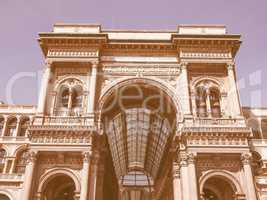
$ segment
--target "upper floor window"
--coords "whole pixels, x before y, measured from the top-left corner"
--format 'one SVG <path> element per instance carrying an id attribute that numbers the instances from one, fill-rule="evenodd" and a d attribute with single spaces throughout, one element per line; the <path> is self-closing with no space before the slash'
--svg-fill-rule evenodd
<path id="1" fill-rule="evenodd" d="M 16 133 L 14 132 L 16 132 L 17 120 L 15 117 L 12 118 L 7 121 L 7 129 L 5 135 L 6 136 L 15 136 Z"/>
<path id="2" fill-rule="evenodd" d="M 4 149 L 0 149 L 0 174 L 3 170 L 5 162 L 6 152 Z"/>
<path id="3" fill-rule="evenodd" d="M 28 128 L 28 127 L 30 124 L 30 119 L 28 118 L 24 118 L 23 120 L 22 118 L 20 129 L 18 135 L 19 136 L 26 136 L 26 132 Z"/>
<path id="4" fill-rule="evenodd" d="M 196 102 L 197 116 L 200 117 L 212 117 L 217 118 L 221 117 L 221 105 L 220 100 L 221 98 L 220 91 L 217 87 L 212 84 L 208 82 L 204 82 L 204 83 L 199 84 L 196 89 Z"/>
<path id="5" fill-rule="evenodd" d="M 16 173 L 21 174 L 25 172 L 26 165 L 27 165 L 28 152 L 29 151 L 25 150 L 20 153 L 19 154 L 16 161 L 16 170 L 15 168 Z"/>
<path id="6" fill-rule="evenodd" d="M 199 117 L 207 117 L 207 96 L 206 89 L 203 87 L 198 87 L 197 90 L 196 102 L 197 108 L 197 113 Z"/>
<path id="7" fill-rule="evenodd" d="M 4 122 L 5 122 L 3 117 L 0 117 L 0 135 L 1 137 L 3 133 L 1 132 L 3 132 Z"/>
<path id="8" fill-rule="evenodd" d="M 55 111 L 56 115 L 67 116 L 79 116 L 82 114 L 83 102 L 83 89 L 79 81 L 73 81 L 69 80 L 62 84 L 60 88 L 59 93 L 57 97 L 57 105 Z"/>
<path id="9" fill-rule="evenodd" d="M 217 117 L 217 118 L 221 117 L 220 99 L 220 93 L 218 89 L 216 88 L 211 88 L 209 91 L 210 106 L 211 112 L 212 117 Z"/>
<path id="10" fill-rule="evenodd" d="M 263 119 L 261 122 L 261 126 L 262 134 L 263 139 L 267 139 L 267 119 Z"/>

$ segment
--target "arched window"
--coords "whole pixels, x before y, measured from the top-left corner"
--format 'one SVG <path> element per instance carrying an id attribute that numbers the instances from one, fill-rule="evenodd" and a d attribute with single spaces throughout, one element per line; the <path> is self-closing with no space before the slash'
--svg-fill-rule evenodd
<path id="1" fill-rule="evenodd" d="M 27 164 L 28 152 L 29 151 L 25 150 L 20 153 L 19 154 L 17 158 L 16 165 L 16 170 L 15 168 L 16 173 L 21 174 L 22 174 L 26 171 L 25 170 Z"/>
<path id="2" fill-rule="evenodd" d="M 261 121 L 261 123 L 262 135 L 263 139 L 267 139 L 267 119 L 265 119 Z"/>
<path id="3" fill-rule="evenodd" d="M 211 88 L 209 91 L 209 97 L 210 101 L 211 113 L 212 117 L 220 118 L 219 117 L 221 116 L 220 99 L 220 93 L 218 89 L 216 88 Z"/>
<path id="4" fill-rule="evenodd" d="M 2 173 L 4 166 L 5 162 L 6 152 L 4 149 L 0 149 L 0 173 Z"/>
<path id="5" fill-rule="evenodd" d="M 17 119 L 14 117 L 12 118 L 7 121 L 7 129 L 5 135 L 6 136 L 15 136 L 16 129 L 17 123 Z"/>
<path id="6" fill-rule="evenodd" d="M 198 87 L 197 90 L 196 102 L 197 108 L 197 113 L 198 117 L 207 117 L 207 103 L 206 105 L 207 95 L 206 88 L 202 86 L 200 87 Z"/>
<path id="7" fill-rule="evenodd" d="M 221 109 L 220 100 L 221 98 L 220 91 L 218 88 L 217 84 L 211 81 L 201 81 L 196 87 L 196 106 L 197 112 L 196 112 L 198 117 L 212 117 L 217 118 L 221 117 Z"/>
<path id="8" fill-rule="evenodd" d="M 5 122 L 3 117 L 0 117 L 0 136 L 2 136 L 3 132 L 4 122 Z"/>
<path id="9" fill-rule="evenodd" d="M 62 93 L 61 96 L 61 100 L 62 106 L 68 108 L 69 99 L 70 95 L 69 90 L 68 88 L 65 88 Z"/>
<path id="10" fill-rule="evenodd" d="M 62 85 L 59 92 L 59 96 L 57 98 L 57 106 L 55 111 L 56 115 L 67 116 L 80 116 L 82 112 L 83 96 L 83 87 L 75 82 L 74 83 L 72 82 L 68 83 L 67 81 L 68 84 L 66 84 L 66 83 Z"/>
<path id="11" fill-rule="evenodd" d="M 30 126 L 30 122 L 29 118 L 26 118 L 22 120 L 20 129 L 18 135 L 19 136 L 26 136 L 26 132 L 28 128 L 29 124 Z"/>

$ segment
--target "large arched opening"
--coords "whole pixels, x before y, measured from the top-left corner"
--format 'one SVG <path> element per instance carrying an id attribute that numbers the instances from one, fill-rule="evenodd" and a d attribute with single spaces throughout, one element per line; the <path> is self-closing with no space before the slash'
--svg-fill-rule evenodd
<path id="1" fill-rule="evenodd" d="M 42 192 L 42 196 L 41 200 L 75 200 L 75 193 L 76 189 L 75 187 L 75 183 L 72 178 L 67 175 L 63 174 L 57 174 L 47 181 L 44 187 Z"/>
<path id="2" fill-rule="evenodd" d="M 208 178 L 205 182 L 202 191 L 202 199 L 205 200 L 235 200 L 238 192 L 236 187 L 235 186 L 231 181 L 224 177 L 220 176 L 215 176 Z"/>
<path id="3" fill-rule="evenodd" d="M 168 151 L 176 129 L 177 119 L 177 109 L 176 102 L 172 99 L 175 95 L 170 95 L 167 90 L 158 83 L 148 82 L 141 79 L 137 79 L 119 84 L 114 87 L 103 97 L 104 101 L 100 102 L 100 119 L 104 129 L 105 136 L 109 150 L 114 173 L 113 181 L 117 182 L 117 199 L 125 200 L 129 200 L 133 198 L 137 200 L 142 200 L 151 199 L 155 192 L 157 192 L 156 188 L 160 179 L 162 168 L 169 158 Z"/>
<path id="4" fill-rule="evenodd" d="M 0 200 L 11 200 L 7 195 L 3 194 L 0 193 Z"/>

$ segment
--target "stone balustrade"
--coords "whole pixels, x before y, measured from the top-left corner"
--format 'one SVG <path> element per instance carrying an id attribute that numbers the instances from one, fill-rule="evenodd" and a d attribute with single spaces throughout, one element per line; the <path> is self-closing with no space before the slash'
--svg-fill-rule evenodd
<path id="1" fill-rule="evenodd" d="M 21 183 L 24 179 L 24 175 L 20 174 L 1 174 L 0 172 L 0 181 L 21 181 Z"/>

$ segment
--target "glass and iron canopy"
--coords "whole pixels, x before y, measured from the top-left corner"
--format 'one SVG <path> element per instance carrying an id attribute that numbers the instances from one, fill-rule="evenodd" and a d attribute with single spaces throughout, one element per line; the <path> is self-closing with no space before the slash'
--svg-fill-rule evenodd
<path id="1" fill-rule="evenodd" d="M 145 86 L 134 87 L 128 86 L 128 88 L 123 88 L 124 94 L 128 95 L 126 100 L 114 95 L 114 99 L 110 100 L 108 105 L 112 105 L 113 106 L 108 108 L 111 110 L 107 118 L 108 122 L 105 129 L 115 171 L 117 179 L 122 187 L 149 188 L 155 184 L 162 160 L 169 140 L 173 132 L 173 124 L 175 124 L 175 112 L 170 102 L 166 97 L 164 93 L 161 94 L 158 89 Z M 119 103 L 113 103 L 116 99 Z M 121 95 L 123 93 L 117 92 Z"/>

